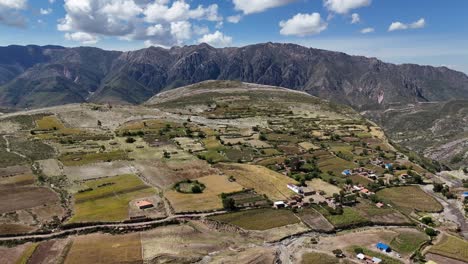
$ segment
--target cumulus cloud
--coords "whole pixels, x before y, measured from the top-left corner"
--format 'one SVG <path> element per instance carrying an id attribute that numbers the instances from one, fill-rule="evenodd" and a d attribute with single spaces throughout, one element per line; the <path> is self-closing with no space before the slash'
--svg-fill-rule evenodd
<path id="1" fill-rule="evenodd" d="M 27 5 L 27 0 L 0 0 L 0 8 L 4 8 L 15 9 L 25 9 Z"/>
<path id="2" fill-rule="evenodd" d="M 59 22 L 57 26 L 58 30 L 71 34 L 79 32 L 87 33 L 93 36 L 104 37 L 109 36 L 129 40 L 144 40 L 148 45 L 163 46 L 179 45 L 187 43 L 193 36 L 207 34 L 209 30 L 196 24 L 206 20 L 209 23 L 222 23 L 223 18 L 218 11 L 218 5 L 214 4 L 207 6 L 200 5 L 191 7 L 190 1 L 179 0 L 64 0 L 65 16 Z"/>
<path id="3" fill-rule="evenodd" d="M 353 13 L 351 16 L 351 23 L 354 24 L 359 23 L 360 21 L 360 15 L 356 13 Z"/>
<path id="4" fill-rule="evenodd" d="M 419 20 L 409 24 L 406 24 L 398 21 L 396 22 L 391 23 L 391 24 L 388 29 L 388 31 L 406 30 L 409 29 L 417 29 L 424 28 L 426 24 L 425 19 L 423 18 L 419 19 Z"/>
<path id="5" fill-rule="evenodd" d="M 284 20 L 279 23 L 280 27 L 281 27 L 280 34 L 285 35 L 305 36 L 310 35 L 318 34 L 323 31 L 327 29 L 328 24 L 322 19 L 319 13 L 305 14 L 299 13 L 290 19 L 285 21 Z"/>
<path id="6" fill-rule="evenodd" d="M 372 0 L 324 0 L 324 5 L 329 11 L 340 14 L 346 14 L 350 12 L 351 10 L 359 8 L 368 6 L 371 4 Z"/>
<path id="7" fill-rule="evenodd" d="M 169 7 L 165 2 L 157 1 L 153 3 L 148 5 L 144 12 L 146 22 L 153 22 L 164 21 L 171 22 L 183 20 L 193 19 L 213 21 L 219 21 L 223 19 L 218 15 L 218 4 L 213 4 L 205 8 L 204 6 L 200 5 L 196 9 L 191 9 L 189 4 L 182 0 L 179 0 L 172 3 L 172 6 Z"/>
<path id="8" fill-rule="evenodd" d="M 242 18 L 242 16 L 240 15 L 232 15 L 234 16 L 229 16 L 228 15 L 227 20 L 229 23 L 233 23 L 235 24 L 239 23 Z"/>
<path id="9" fill-rule="evenodd" d="M 206 43 L 212 46 L 217 47 L 224 47 L 228 46 L 232 44 L 232 37 L 226 35 L 219 31 L 217 31 L 211 34 L 206 34 L 197 41 L 200 43 Z"/>
<path id="10" fill-rule="evenodd" d="M 48 15 L 52 13 L 54 11 L 50 8 L 48 8 L 46 9 L 40 8 L 40 14 L 43 15 Z"/>
<path id="11" fill-rule="evenodd" d="M 146 32 L 147 36 L 155 36 L 164 35 L 167 30 L 160 24 L 156 24 L 156 25 L 151 26 L 146 29 Z"/>
<path id="12" fill-rule="evenodd" d="M 27 0 L 0 0 L 0 24 L 17 27 L 24 27 L 26 24 L 26 19 L 17 11 L 25 9 L 27 6 Z"/>
<path id="13" fill-rule="evenodd" d="M 268 9 L 277 7 L 285 5 L 293 2 L 296 0 L 233 0 L 233 4 L 234 4 L 236 10 L 242 11 L 245 14 L 250 14 L 262 12 Z"/>
<path id="14" fill-rule="evenodd" d="M 171 22 L 170 26 L 170 30 L 171 34 L 176 38 L 177 44 L 183 44 L 184 42 L 192 37 L 192 24 L 186 21 L 179 21 L 177 22 Z"/>
<path id="15" fill-rule="evenodd" d="M 93 44 L 97 43 L 99 39 L 98 38 L 97 36 L 84 32 L 76 32 L 74 33 L 67 33 L 66 32 L 65 37 L 67 40 L 79 42 L 86 45 Z"/>
<path id="16" fill-rule="evenodd" d="M 371 27 L 366 27 L 368 28 L 365 28 L 360 31 L 362 34 L 366 34 L 375 32 L 375 29 Z"/>

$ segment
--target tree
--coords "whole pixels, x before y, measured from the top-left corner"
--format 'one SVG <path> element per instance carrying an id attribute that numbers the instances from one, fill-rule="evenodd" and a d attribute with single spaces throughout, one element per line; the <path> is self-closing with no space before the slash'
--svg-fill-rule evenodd
<path id="1" fill-rule="evenodd" d="M 425 218 L 424 216 L 421 220 L 421 222 L 427 225 L 429 225 L 433 223 L 433 221 L 431 217 L 427 216 Z"/>
<path id="2" fill-rule="evenodd" d="M 433 237 L 437 236 L 437 231 L 432 228 L 427 228 L 426 227 L 425 232 L 428 236 Z"/>
<path id="3" fill-rule="evenodd" d="M 97 126 L 100 127 L 102 126 L 102 123 L 99 119 L 97 122 Z"/>
<path id="4" fill-rule="evenodd" d="M 232 198 L 228 198 L 226 197 L 222 200 L 223 206 L 223 207 L 225 210 L 232 211 L 236 209 L 235 202 L 236 201 Z"/>
<path id="5" fill-rule="evenodd" d="M 438 183 L 434 183 L 433 191 L 436 192 L 440 192 L 442 191 L 444 186 L 442 185 L 444 184 Z"/>
<path id="6" fill-rule="evenodd" d="M 126 143 L 132 144 L 133 143 L 137 141 L 133 138 L 131 137 L 130 137 L 129 136 L 126 140 Z"/>
<path id="7" fill-rule="evenodd" d="M 191 189 L 192 193 L 202 193 L 202 187 L 201 189 L 200 185 L 196 184 L 194 185 L 193 185 Z"/>

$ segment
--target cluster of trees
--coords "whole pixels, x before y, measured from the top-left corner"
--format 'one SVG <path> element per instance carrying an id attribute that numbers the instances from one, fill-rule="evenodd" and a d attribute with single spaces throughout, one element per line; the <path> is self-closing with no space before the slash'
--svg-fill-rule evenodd
<path id="1" fill-rule="evenodd" d="M 439 183 L 435 183 L 433 189 L 434 192 L 442 193 L 447 199 L 455 199 L 456 197 L 454 193 L 452 192 L 451 191 L 449 186 Z"/>

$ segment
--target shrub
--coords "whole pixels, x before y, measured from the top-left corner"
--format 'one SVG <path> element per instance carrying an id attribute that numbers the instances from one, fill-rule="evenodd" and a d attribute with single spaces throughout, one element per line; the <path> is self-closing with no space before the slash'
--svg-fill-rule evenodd
<path id="1" fill-rule="evenodd" d="M 126 138 L 125 142 L 126 140 L 126 144 L 127 143 L 131 144 L 137 141 L 133 138 L 131 137 L 127 137 L 129 138 Z"/>

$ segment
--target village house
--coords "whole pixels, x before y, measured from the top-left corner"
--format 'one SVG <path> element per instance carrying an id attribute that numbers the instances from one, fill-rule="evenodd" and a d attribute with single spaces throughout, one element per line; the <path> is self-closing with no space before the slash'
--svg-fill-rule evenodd
<path id="1" fill-rule="evenodd" d="M 287 187 L 294 192 L 298 194 L 302 194 L 302 190 L 301 187 L 297 186 L 293 184 L 287 184 Z"/>
<path id="2" fill-rule="evenodd" d="M 143 210 L 145 209 L 154 207 L 153 203 L 150 202 L 146 200 L 141 200 L 143 201 L 137 201 L 136 204 L 139 209 Z"/>
<path id="3" fill-rule="evenodd" d="M 385 253 L 391 252 L 391 250 L 390 246 L 384 243 L 380 242 L 376 244 L 376 248 L 383 252 L 387 252 Z"/>
<path id="4" fill-rule="evenodd" d="M 366 263 L 373 263 L 377 264 L 382 262 L 382 260 L 378 258 L 365 255 L 361 253 L 358 253 L 356 257 L 361 260 L 365 262 Z"/>
<path id="5" fill-rule="evenodd" d="M 274 202 L 274 207 L 277 209 L 283 208 L 287 207 L 287 204 L 283 201 L 278 201 Z"/>

